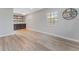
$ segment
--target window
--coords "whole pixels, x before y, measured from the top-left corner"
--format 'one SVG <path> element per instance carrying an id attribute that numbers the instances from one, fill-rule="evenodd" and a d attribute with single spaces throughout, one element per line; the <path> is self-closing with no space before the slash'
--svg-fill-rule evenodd
<path id="1" fill-rule="evenodd" d="M 58 12 L 49 12 L 47 15 L 49 25 L 50 24 L 55 24 L 58 19 Z"/>

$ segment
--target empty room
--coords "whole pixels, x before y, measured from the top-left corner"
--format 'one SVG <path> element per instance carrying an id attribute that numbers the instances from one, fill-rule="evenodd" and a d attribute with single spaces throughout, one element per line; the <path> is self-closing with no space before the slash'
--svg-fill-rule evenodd
<path id="1" fill-rule="evenodd" d="M 0 8 L 0 51 L 79 51 L 79 8 Z"/>

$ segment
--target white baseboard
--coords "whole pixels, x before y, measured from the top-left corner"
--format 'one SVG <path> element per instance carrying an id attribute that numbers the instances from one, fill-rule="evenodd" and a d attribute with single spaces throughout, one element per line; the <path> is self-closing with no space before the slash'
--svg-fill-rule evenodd
<path id="1" fill-rule="evenodd" d="M 13 35 L 15 34 L 15 30 L 14 32 L 8 34 L 0 35 L 0 37 L 3 37 Z"/>
<path id="2" fill-rule="evenodd" d="M 54 34 L 46 32 L 41 31 L 34 29 L 28 28 L 29 30 L 42 33 L 49 35 L 50 35 L 61 38 L 74 41 L 77 42 L 79 42 L 79 40 L 67 37 L 66 37 L 59 35 Z"/>

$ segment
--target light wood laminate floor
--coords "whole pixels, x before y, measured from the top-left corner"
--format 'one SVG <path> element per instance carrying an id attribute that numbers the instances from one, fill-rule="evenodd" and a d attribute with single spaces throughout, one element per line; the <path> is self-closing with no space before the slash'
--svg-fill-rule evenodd
<path id="1" fill-rule="evenodd" d="M 5 37 L 1 37 L 0 40 L 0 50 L 3 51 L 75 51 L 79 50 L 79 43 L 77 42 L 75 42 L 68 40 L 56 37 L 47 35 L 45 34 L 40 33 L 27 30 L 21 30 L 17 31 L 15 35 L 13 35 Z"/>

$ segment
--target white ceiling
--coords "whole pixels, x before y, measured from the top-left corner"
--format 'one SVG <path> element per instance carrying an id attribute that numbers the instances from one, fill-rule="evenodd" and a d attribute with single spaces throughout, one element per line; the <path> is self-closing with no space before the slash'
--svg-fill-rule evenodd
<path id="1" fill-rule="evenodd" d="M 13 11 L 15 14 L 20 14 L 27 15 L 28 14 L 39 10 L 43 8 L 14 8 Z"/>

